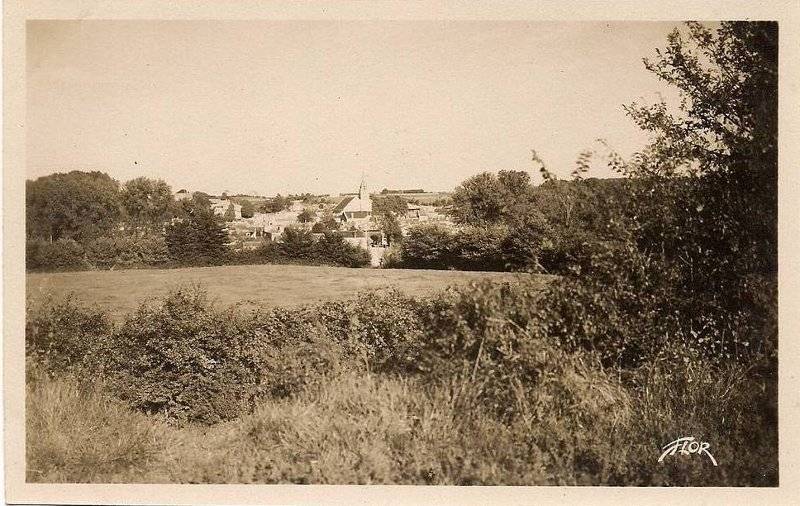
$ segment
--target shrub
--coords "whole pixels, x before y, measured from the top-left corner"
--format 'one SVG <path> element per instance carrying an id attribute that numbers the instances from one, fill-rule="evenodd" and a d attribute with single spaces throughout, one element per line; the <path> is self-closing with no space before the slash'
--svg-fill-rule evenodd
<path id="1" fill-rule="evenodd" d="M 119 240 L 112 237 L 105 236 L 93 239 L 86 244 L 86 256 L 88 261 L 96 268 L 104 269 L 112 267 L 118 263 L 120 254 L 120 249 Z"/>
<path id="2" fill-rule="evenodd" d="M 441 269 L 446 268 L 450 265 L 447 260 L 450 255 L 450 246 L 452 239 L 452 235 L 448 228 L 433 224 L 424 224 L 409 228 L 408 232 L 402 243 L 402 254 L 404 265 L 410 268 L 426 268 Z"/>
<path id="3" fill-rule="evenodd" d="M 518 286 L 507 285 L 473 284 L 467 289 L 453 291 L 430 302 L 431 306 L 421 313 L 425 335 L 413 361 L 422 372 L 455 382 L 454 388 L 478 400 L 498 416 L 508 420 L 536 417 L 541 396 L 547 394 L 549 388 L 562 390 L 560 395 L 574 396 L 589 395 L 588 391 L 573 392 L 581 383 L 576 383 L 569 387 L 559 387 L 557 383 L 567 377 L 584 378 L 596 384 L 599 392 L 605 388 L 612 392 L 615 388 L 596 366 L 594 355 L 569 353 L 557 347 L 553 342 L 537 334 L 536 310 L 541 296 L 539 288 L 524 283 Z M 589 401 L 576 398 L 578 404 Z"/>
<path id="4" fill-rule="evenodd" d="M 228 251 L 226 244 L 228 237 L 224 227 L 224 221 L 212 211 L 208 198 L 201 194 L 196 192 L 191 200 L 181 200 L 181 215 L 166 225 L 164 235 L 170 258 L 179 262 L 192 265 L 204 265 L 221 263 Z"/>
<path id="5" fill-rule="evenodd" d="M 259 392 L 259 376 L 261 365 L 259 358 L 259 344 L 248 325 L 232 313 L 221 314 L 214 311 L 204 292 L 193 289 L 176 289 L 160 300 L 151 301 L 140 306 L 136 313 L 129 317 L 113 336 L 110 372 L 119 394 L 137 408 L 149 413 L 160 413 L 172 419 L 213 423 L 235 417 L 248 409 L 250 403 Z"/>
<path id="6" fill-rule="evenodd" d="M 320 263 L 330 265 L 335 265 L 347 267 L 363 267 L 370 264 L 370 253 L 364 249 L 347 243 L 342 237 L 334 232 L 327 232 L 314 243 L 314 258 Z"/>
<path id="7" fill-rule="evenodd" d="M 409 268 L 448 269 L 492 271 L 503 271 L 507 261 L 503 252 L 506 230 L 504 226 L 465 226 L 452 231 L 440 225 L 432 224 L 423 224 L 411 228 L 402 243 L 403 266 Z"/>
<path id="8" fill-rule="evenodd" d="M 540 334 L 569 349 L 584 349 L 599 353 L 605 364 L 625 368 L 632 368 L 671 351 L 675 343 L 716 364 L 732 360 L 746 363 L 775 353 L 778 330 L 775 326 L 775 284 L 767 277 L 743 277 L 740 289 L 757 291 L 764 294 L 733 310 L 718 302 L 714 293 L 704 294 L 699 291 L 689 295 L 681 289 L 681 271 L 676 266 L 664 263 L 658 255 L 648 254 L 629 244 L 606 246 L 603 252 L 592 255 L 592 267 L 581 276 L 565 278 L 550 286 L 537 312 L 540 323 Z"/>
<path id="9" fill-rule="evenodd" d="M 340 235 L 330 231 L 325 231 L 317 240 L 310 231 L 290 227 L 285 230 L 283 237 L 283 242 L 264 241 L 258 248 L 248 251 L 237 252 L 228 256 L 229 263 L 279 263 L 313 265 L 327 265 L 349 267 L 363 267 L 370 264 L 370 253 L 364 249 L 347 243 Z"/>
<path id="10" fill-rule="evenodd" d="M 296 227 L 286 227 L 282 235 L 282 241 L 279 245 L 279 252 L 288 258 L 303 261 L 313 260 L 315 255 L 314 247 L 315 243 L 314 237 L 310 231 Z"/>
<path id="11" fill-rule="evenodd" d="M 451 258 L 448 263 L 460 270 L 495 271 L 505 271 L 505 261 L 503 254 L 502 246 L 506 236 L 506 231 L 504 227 L 479 227 L 469 226 L 458 229 L 453 236 L 450 251 Z"/>
<path id="12" fill-rule="evenodd" d="M 242 218 L 252 218 L 255 213 L 255 207 L 251 200 L 247 199 L 242 199 L 241 204 L 241 214 Z"/>
<path id="13" fill-rule="evenodd" d="M 167 262 L 169 258 L 165 240 L 161 234 L 149 234 L 121 235 L 114 237 L 103 237 L 97 238 L 87 243 L 86 248 L 87 259 L 95 268 L 104 269 L 118 267 L 151 266 L 157 266 Z"/>
<path id="14" fill-rule="evenodd" d="M 90 267 L 85 257 L 84 248 L 77 242 L 71 239 L 61 239 L 52 242 L 46 241 L 35 241 L 30 247 L 26 247 L 26 254 L 36 255 L 28 260 L 26 257 L 26 262 L 30 261 L 30 265 L 40 269 L 51 270 L 85 269 Z"/>
<path id="15" fill-rule="evenodd" d="M 413 362 L 416 357 L 413 350 L 422 338 L 422 329 L 419 322 L 420 311 L 427 307 L 418 301 L 397 291 L 391 290 L 384 293 L 372 292 L 362 293 L 354 299 L 331 303 L 326 303 L 308 307 L 296 319 L 315 322 L 326 331 L 327 336 L 342 346 L 346 354 L 361 362 L 371 370 L 382 372 L 406 372 L 415 368 Z"/>
<path id="16" fill-rule="evenodd" d="M 169 253 L 163 234 L 148 234 L 135 237 L 132 247 L 136 252 L 137 262 L 143 265 L 155 266 L 165 263 L 169 261 Z"/>
<path id="17" fill-rule="evenodd" d="M 305 208 L 297 215 L 297 221 L 301 223 L 308 223 L 314 220 L 316 216 L 316 214 L 314 210 L 310 208 Z"/>
<path id="18" fill-rule="evenodd" d="M 105 359 L 104 347 L 106 338 L 111 334 L 113 327 L 106 313 L 100 310 L 79 305 L 72 297 L 58 299 L 48 296 L 36 304 L 29 300 L 27 309 L 25 342 L 26 346 L 26 355 L 40 363 L 51 372 L 75 371 L 86 367 L 99 368 Z"/>
<path id="19" fill-rule="evenodd" d="M 401 268 L 405 266 L 402 255 L 403 249 L 398 243 L 394 243 L 384 250 L 383 256 L 381 258 L 381 267 L 386 268 Z"/>
<path id="20" fill-rule="evenodd" d="M 234 203 L 231 201 L 229 205 L 224 213 L 223 218 L 226 222 L 230 222 L 235 220 L 236 217 Z"/>

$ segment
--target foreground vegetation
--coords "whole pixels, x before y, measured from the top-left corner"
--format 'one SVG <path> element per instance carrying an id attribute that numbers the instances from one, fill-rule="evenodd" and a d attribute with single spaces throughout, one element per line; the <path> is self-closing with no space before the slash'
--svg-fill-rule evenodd
<path id="1" fill-rule="evenodd" d="M 600 353 L 546 339 L 536 306 L 543 305 L 550 291 L 523 285 L 484 284 L 418 300 L 397 293 L 367 294 L 351 302 L 254 312 L 214 311 L 201 291 L 181 290 L 145 305 L 116 327 L 100 312 L 63 300 L 51 301 L 31 310 L 28 323 L 28 480 L 42 482 L 182 482 L 482 484 L 730 485 L 776 485 L 777 479 L 776 391 L 764 355 L 750 354 L 720 365 L 682 348 L 676 357 L 660 339 L 650 339 L 637 367 L 606 366 Z M 660 446 L 689 433 L 710 443 L 719 467 L 698 456 L 677 456 L 659 464 Z"/>

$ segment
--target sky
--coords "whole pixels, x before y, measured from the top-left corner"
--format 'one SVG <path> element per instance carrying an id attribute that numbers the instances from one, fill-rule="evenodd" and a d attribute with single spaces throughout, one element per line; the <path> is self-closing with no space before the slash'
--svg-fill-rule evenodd
<path id="1" fill-rule="evenodd" d="M 532 148 L 556 175 L 568 177 L 581 150 L 597 147 L 596 138 L 602 138 L 625 157 L 642 147 L 647 139 L 621 107 L 634 101 L 654 102 L 673 93 L 643 68 L 642 59 L 664 45 L 675 23 L 620 22 L 426 21 L 93 21 L 29 21 L 27 27 L 27 178 L 71 170 L 101 170 L 122 182 L 140 176 L 162 179 L 176 189 L 266 195 L 309 192 L 320 194 L 356 191 L 363 173 L 370 189 L 397 188 L 449 190 L 475 173 L 505 169 L 526 170 L 538 181 L 538 166 L 530 160 Z M 605 177 L 613 175 L 600 164 L 590 175 Z"/>

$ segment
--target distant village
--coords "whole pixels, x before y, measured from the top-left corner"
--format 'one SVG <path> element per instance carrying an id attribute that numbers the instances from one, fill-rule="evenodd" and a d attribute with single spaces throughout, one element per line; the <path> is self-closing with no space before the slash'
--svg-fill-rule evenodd
<path id="1" fill-rule="evenodd" d="M 277 210 L 268 205 L 275 198 L 246 195 L 231 195 L 209 196 L 213 213 L 226 219 L 226 226 L 230 241 L 228 245 L 234 249 L 255 249 L 265 240 L 280 242 L 287 226 L 309 230 L 316 236 L 321 236 L 327 231 L 334 231 L 347 242 L 371 252 L 372 264 L 378 265 L 385 249 L 388 245 L 388 239 L 379 221 L 378 213 L 372 210 L 376 199 L 391 197 L 405 201 L 404 212 L 394 214 L 404 236 L 411 225 L 427 222 L 434 222 L 448 227 L 454 225 L 443 204 L 449 197 L 448 193 L 426 192 L 421 189 L 397 190 L 385 189 L 377 193 L 369 193 L 363 178 L 356 192 L 336 195 L 304 195 L 299 198 L 286 199 L 285 207 Z M 174 194 L 176 201 L 193 198 L 194 192 L 182 189 Z M 243 213 L 244 206 L 250 207 L 252 211 Z"/>

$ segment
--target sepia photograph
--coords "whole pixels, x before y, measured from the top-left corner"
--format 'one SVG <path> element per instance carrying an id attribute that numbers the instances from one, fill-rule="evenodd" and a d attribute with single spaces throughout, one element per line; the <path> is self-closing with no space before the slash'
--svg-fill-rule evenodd
<path id="1" fill-rule="evenodd" d="M 24 26 L 24 413 L 24 481 L 31 484 L 191 484 L 654 487 L 778 487 L 778 143 L 779 23 L 774 20 L 630 21 L 237 19 L 28 19 Z"/>

